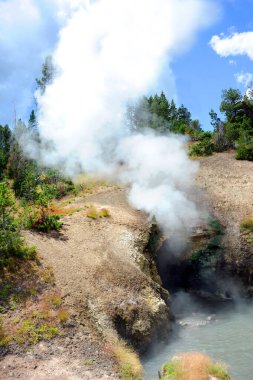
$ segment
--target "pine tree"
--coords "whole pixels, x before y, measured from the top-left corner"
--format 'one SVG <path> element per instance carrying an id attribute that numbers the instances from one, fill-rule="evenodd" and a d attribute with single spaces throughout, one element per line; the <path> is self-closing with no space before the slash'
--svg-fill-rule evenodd
<path id="1" fill-rule="evenodd" d="M 49 57 L 46 57 L 45 61 L 42 67 L 42 75 L 41 79 L 36 78 L 36 82 L 38 87 L 40 90 L 41 94 L 44 94 L 46 87 L 48 84 L 52 83 L 55 72 L 55 69 L 53 65 L 52 57 L 51 56 L 47 56 Z"/>
<path id="2" fill-rule="evenodd" d="M 35 112 L 33 109 L 32 111 L 29 118 L 28 124 L 28 128 L 32 133 L 37 131 L 38 126 L 37 119 L 35 113 Z"/>
<path id="3" fill-rule="evenodd" d="M 1 180 L 4 176 L 7 165 L 8 160 L 9 158 L 10 150 L 11 138 L 12 134 L 10 128 L 9 129 L 8 125 L 2 126 L 0 124 L 0 178 Z"/>
<path id="4" fill-rule="evenodd" d="M 169 119 L 169 103 L 163 91 L 160 96 L 159 103 L 159 116 L 163 117 L 164 119 L 164 120 L 168 121 Z"/>

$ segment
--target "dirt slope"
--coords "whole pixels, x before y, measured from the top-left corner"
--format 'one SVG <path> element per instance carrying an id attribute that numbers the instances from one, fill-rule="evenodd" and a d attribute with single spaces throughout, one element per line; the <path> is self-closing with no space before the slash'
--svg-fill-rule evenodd
<path id="1" fill-rule="evenodd" d="M 197 182 L 202 189 L 204 189 L 208 196 L 207 201 L 214 214 L 226 228 L 226 233 L 224 241 L 226 260 L 231 269 L 242 275 L 250 276 L 253 271 L 253 256 L 250 249 L 245 249 L 241 238 L 240 229 L 240 223 L 245 218 L 253 216 L 253 162 L 245 161 L 239 161 L 235 160 L 233 152 L 228 153 L 221 153 L 200 159 L 200 169 L 197 178 Z"/>
<path id="2" fill-rule="evenodd" d="M 117 336 L 117 332 L 122 336 L 130 339 L 138 347 L 146 345 L 157 330 L 164 331 L 164 327 L 168 325 L 169 309 L 167 305 L 168 295 L 151 277 L 152 265 L 143 252 L 147 244 L 149 227 L 146 216 L 130 207 L 127 202 L 125 190 L 116 187 L 108 189 L 104 189 L 95 194 L 76 198 L 67 207 L 80 209 L 80 211 L 62 218 L 64 225 L 61 233 L 42 234 L 34 232 L 25 232 L 27 243 L 35 245 L 40 256 L 53 270 L 57 287 L 61 290 L 65 304 L 72 313 L 70 332 L 67 337 L 37 346 L 23 358 L 6 357 L 2 363 L 4 380 L 16 378 L 25 379 L 69 380 L 117 378 L 114 361 L 110 358 L 111 352 L 106 342 Z M 109 210 L 111 217 L 105 218 L 91 219 L 87 217 L 87 208 L 91 205 L 98 209 L 105 208 Z M 92 360 L 92 365 L 85 367 L 84 362 L 87 358 Z"/>

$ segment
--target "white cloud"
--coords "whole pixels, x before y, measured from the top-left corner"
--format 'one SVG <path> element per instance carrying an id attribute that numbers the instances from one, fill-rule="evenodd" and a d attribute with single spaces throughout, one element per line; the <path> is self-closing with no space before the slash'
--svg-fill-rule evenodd
<path id="1" fill-rule="evenodd" d="M 237 62 L 236 61 L 231 59 L 230 61 L 229 59 L 229 64 L 232 65 L 236 66 L 237 64 Z"/>
<path id="2" fill-rule="evenodd" d="M 253 86 L 252 85 L 253 79 L 253 75 L 252 73 L 244 72 L 240 72 L 235 74 L 236 81 L 240 84 L 241 84 L 245 87 Z"/>
<path id="3" fill-rule="evenodd" d="M 239 55 L 247 55 L 253 61 L 253 32 L 244 32 L 242 33 L 234 33 L 228 37 L 224 37 L 223 35 L 218 36 L 218 35 L 213 36 L 210 42 L 211 47 L 213 48 L 216 53 L 222 57 L 234 56 Z"/>

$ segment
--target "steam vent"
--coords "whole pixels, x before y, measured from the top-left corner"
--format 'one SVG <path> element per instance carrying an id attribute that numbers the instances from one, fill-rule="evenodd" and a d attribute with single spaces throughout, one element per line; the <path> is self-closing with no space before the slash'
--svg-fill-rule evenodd
<path id="1" fill-rule="evenodd" d="M 0 327 L 0 380 L 253 380 L 253 65 L 253 0 L 0 0 Z"/>

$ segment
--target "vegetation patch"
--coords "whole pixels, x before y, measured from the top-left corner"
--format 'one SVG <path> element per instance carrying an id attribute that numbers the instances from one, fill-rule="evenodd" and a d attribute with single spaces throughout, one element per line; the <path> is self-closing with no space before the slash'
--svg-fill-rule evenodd
<path id="1" fill-rule="evenodd" d="M 206 247 L 202 249 L 198 249 L 194 252 L 190 258 L 190 263 L 194 268 L 195 271 L 199 271 L 204 268 L 207 269 L 209 268 L 213 270 L 216 268 L 221 259 L 219 250 L 221 244 L 221 240 L 224 233 L 223 228 L 220 223 L 216 219 L 210 218 L 209 221 L 209 225 L 212 229 L 215 235 L 211 238 L 209 240 Z"/>
<path id="2" fill-rule="evenodd" d="M 12 268 L 5 268 L 1 271 L 0 286 L 0 346 L 6 346 L 13 347 L 15 344 L 27 346 L 31 346 L 41 340 L 48 340 L 53 338 L 64 333 L 63 325 L 69 318 L 69 312 L 62 304 L 62 299 L 60 293 L 53 287 L 54 281 L 51 269 L 45 267 L 39 262 L 38 258 L 34 260 L 23 260 L 17 258 L 13 259 Z"/>
<path id="3" fill-rule="evenodd" d="M 212 154 L 214 150 L 214 145 L 211 139 L 210 138 L 206 138 L 201 141 L 195 143 L 191 145 L 189 151 L 189 155 L 192 157 L 196 157 L 207 156 L 212 155 Z"/>
<path id="4" fill-rule="evenodd" d="M 121 380 L 139 380 L 143 379 L 143 370 L 138 354 L 125 343 L 121 340 L 117 340 L 113 339 L 113 342 L 108 343 L 107 347 L 109 352 L 115 359 L 118 364 L 119 372 Z"/>
<path id="5" fill-rule="evenodd" d="M 52 200 L 50 192 L 47 185 L 42 187 L 36 187 L 36 197 L 34 202 L 30 202 L 24 205 L 24 223 L 27 228 L 31 228 L 37 230 L 41 232 L 45 232 L 47 233 L 53 230 L 59 230 L 63 224 L 60 220 L 60 215 L 58 215 L 54 212 L 51 212 L 52 208 Z"/>
<path id="6" fill-rule="evenodd" d="M 246 219 L 241 222 L 240 227 L 241 230 L 246 233 L 253 233 L 253 219 L 249 218 L 251 219 Z"/>
<path id="7" fill-rule="evenodd" d="M 84 362 L 85 367 L 86 366 L 90 366 L 93 365 L 93 360 L 91 359 L 85 359 Z"/>
<path id="8" fill-rule="evenodd" d="M 249 218 L 245 219 L 241 222 L 240 227 L 242 239 L 246 242 L 244 243 L 251 245 L 249 246 L 253 246 L 253 220 L 252 218 Z"/>
<path id="9" fill-rule="evenodd" d="M 229 374 L 228 373 L 227 369 L 225 365 L 220 363 L 210 363 L 208 367 L 208 371 L 210 375 L 215 377 L 220 380 L 230 380 L 231 378 Z"/>
<path id="10" fill-rule="evenodd" d="M 116 185 L 109 184 L 105 181 L 93 178 L 86 174 L 82 174 L 80 175 L 74 179 L 75 188 L 77 189 L 77 193 L 81 196 L 83 196 L 91 194 L 96 193 L 106 188 L 111 188 L 115 186 Z"/>
<path id="11" fill-rule="evenodd" d="M 110 213 L 108 209 L 105 208 L 97 209 L 95 207 L 91 207 L 87 209 L 86 214 L 87 217 L 92 219 L 105 218 L 110 217 Z"/>
<path id="12" fill-rule="evenodd" d="M 211 359 L 206 355 L 199 353 L 192 353 L 185 353 L 181 354 L 174 358 L 163 366 L 162 371 L 161 379 L 164 380 L 209 380 L 210 376 L 214 376 L 218 380 L 232 380 L 226 368 L 223 364 L 216 362 Z"/>
<path id="13" fill-rule="evenodd" d="M 59 205 L 51 205 L 49 209 L 49 215 L 55 215 L 62 216 L 71 215 L 77 212 L 79 212 L 84 208 L 72 207 L 63 207 Z"/>
<path id="14" fill-rule="evenodd" d="M 12 265 L 13 258 L 17 258 L 29 259 L 35 256 L 35 247 L 29 247 L 25 244 L 24 239 L 20 236 L 21 224 L 16 216 L 17 212 L 17 209 L 15 197 L 13 192 L 6 181 L 0 183 L 0 269 Z"/>

